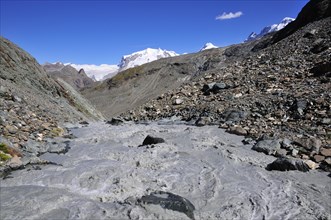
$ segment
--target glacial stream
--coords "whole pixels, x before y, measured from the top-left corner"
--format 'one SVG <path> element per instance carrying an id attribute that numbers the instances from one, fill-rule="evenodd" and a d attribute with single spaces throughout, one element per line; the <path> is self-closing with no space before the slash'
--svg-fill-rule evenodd
<path id="1" fill-rule="evenodd" d="M 0 220 L 25 219 L 220 219 L 331 219 L 331 179 L 326 172 L 315 170 L 305 173 L 298 171 L 268 171 L 264 168 L 276 158 L 251 150 L 252 145 L 242 145 L 242 137 L 229 134 L 216 126 L 195 127 L 183 124 L 128 124 L 113 126 L 102 123 L 95 123 L 84 127 L 72 128 L 72 132 L 77 138 L 70 140 L 70 150 L 65 154 L 45 154 L 40 157 L 59 165 L 46 165 L 12 172 L 9 177 L 0 181 Z M 182 212 L 165 208 L 160 205 L 139 202 L 142 197 L 158 191 L 167 192 L 184 198 L 194 206 L 193 217 Z M 140 146 L 147 135 L 164 138 L 165 142 L 151 146 Z"/>

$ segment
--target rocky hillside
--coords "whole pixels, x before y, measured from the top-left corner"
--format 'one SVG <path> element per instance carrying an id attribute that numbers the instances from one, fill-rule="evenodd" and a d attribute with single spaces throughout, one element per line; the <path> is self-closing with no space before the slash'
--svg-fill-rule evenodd
<path id="1" fill-rule="evenodd" d="M 156 61 L 123 71 L 112 78 L 104 81 L 100 84 L 94 87 L 86 89 L 82 91 L 83 95 L 91 101 L 105 116 L 110 117 L 117 115 L 141 105 L 167 91 L 176 88 L 184 82 L 190 80 L 191 78 L 201 74 L 207 70 L 215 67 L 222 63 L 224 58 L 223 53 L 224 49 L 211 49 L 195 54 L 191 54 L 161 59 Z"/>
<path id="2" fill-rule="evenodd" d="M 23 151 L 19 154 L 25 154 L 30 142 L 42 144 L 48 137 L 61 136 L 65 132 L 61 126 L 63 122 L 77 122 L 83 120 L 94 120 L 101 119 L 103 116 L 65 82 L 53 80 L 36 61 L 32 56 L 8 40 L 0 37 L 1 45 L 0 54 L 1 56 L 0 71 L 0 131 L 1 135 L 0 140 L 0 152 L 1 160 L 8 157 L 3 154 L 16 148 L 16 152 Z M 9 151 L 6 147 L 12 147 Z"/>
<path id="3" fill-rule="evenodd" d="M 226 57 L 225 61 L 220 65 L 210 69 L 203 75 L 185 83 L 180 87 L 163 94 L 143 105 L 122 115 L 126 120 L 154 120 L 167 117 L 177 116 L 185 120 L 194 122 L 198 126 L 209 124 L 218 124 L 229 132 L 259 139 L 280 139 L 285 140 L 283 155 L 289 154 L 297 157 L 308 158 L 316 162 L 331 165 L 331 84 L 330 80 L 331 72 L 331 17 L 325 17 L 325 11 L 320 10 L 321 16 L 311 17 L 309 22 L 301 20 L 308 18 L 301 15 L 307 12 L 309 7 L 323 6 L 329 8 L 330 1 L 316 1 L 312 0 L 301 12 L 295 22 L 302 25 L 289 25 L 293 33 L 289 32 L 287 28 L 252 44 L 244 44 L 232 46 L 218 55 Z M 266 47 L 262 50 L 261 41 Z M 286 36 L 282 40 L 278 36 Z"/>
<path id="4" fill-rule="evenodd" d="M 83 89 L 81 88 L 89 87 L 93 85 L 94 81 L 86 75 L 86 74 L 83 68 L 78 71 L 73 67 L 70 65 L 65 65 L 61 63 L 57 63 L 53 64 L 48 63 L 44 65 L 43 66 L 44 70 L 53 78 L 56 80 L 56 79 L 60 78 L 69 84 L 74 88 L 78 90 Z"/>

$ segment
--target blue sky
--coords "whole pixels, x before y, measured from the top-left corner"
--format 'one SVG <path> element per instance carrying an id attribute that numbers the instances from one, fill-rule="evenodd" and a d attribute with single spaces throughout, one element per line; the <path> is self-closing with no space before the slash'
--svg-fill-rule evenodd
<path id="1" fill-rule="evenodd" d="M 147 0 L 143 1 L 139 0 L 131 1 L 93 0 L 69 1 L 61 0 L 53 1 L 41 0 L 37 1 L 27 0 L 1 0 L 1 36 L 5 37 L 17 44 L 36 58 L 39 63 L 60 61 L 65 63 L 69 62 L 79 64 L 118 64 L 122 56 L 147 48 L 160 48 L 174 51 L 178 53 L 189 53 L 198 51 L 205 43 L 210 42 L 218 46 L 223 46 L 243 42 L 252 31 L 258 32 L 265 26 L 280 22 L 285 17 L 295 17 L 309 0 L 261 0 L 257 1 L 245 0 L 219 0 L 215 1 L 201 0 L 171 0 L 157 1 Z M 236 15 L 234 19 L 217 20 L 215 17 L 230 13 Z"/>

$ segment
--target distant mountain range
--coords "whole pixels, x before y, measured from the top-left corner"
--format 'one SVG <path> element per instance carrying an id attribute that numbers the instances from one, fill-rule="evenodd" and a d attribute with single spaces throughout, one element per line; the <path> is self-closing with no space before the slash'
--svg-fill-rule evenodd
<path id="1" fill-rule="evenodd" d="M 66 65 L 62 63 L 59 62 L 54 64 L 48 63 L 47 63 L 43 65 L 43 69 L 52 77 L 56 80 L 58 78 L 60 78 L 71 85 L 74 88 L 78 90 L 87 87 L 91 86 L 93 84 L 94 80 L 87 76 L 87 75 L 84 69 L 82 68 L 78 70 L 74 68 L 74 67 L 70 65 Z"/>
<path id="2" fill-rule="evenodd" d="M 147 48 L 147 49 L 132 53 L 133 54 L 125 55 L 123 56 L 119 64 L 110 65 L 108 64 L 95 65 L 93 64 L 80 64 L 66 63 L 62 65 L 69 65 L 73 67 L 78 71 L 84 69 L 87 76 L 91 78 L 95 81 L 99 81 L 104 80 L 110 78 L 114 76 L 118 73 L 127 69 L 131 68 L 163 58 L 178 56 L 177 52 L 160 49 Z M 282 29 L 291 22 L 295 20 L 295 19 L 289 17 L 285 17 L 279 24 L 274 24 L 266 27 L 261 30 L 259 34 L 252 32 L 245 41 L 246 42 L 261 38 L 265 35 Z M 202 51 L 218 47 L 209 42 L 208 42 L 199 50 Z M 52 68 L 56 68 L 56 62 L 54 67 Z M 63 63 L 58 62 L 59 65 Z M 49 63 L 47 63 L 49 69 Z"/>
<path id="3" fill-rule="evenodd" d="M 252 32 L 245 41 L 246 42 L 252 41 L 253 40 L 258 39 L 262 37 L 267 34 L 278 31 L 282 29 L 290 23 L 295 20 L 294 18 L 286 17 L 278 24 L 274 24 L 269 26 L 264 27 L 260 32 L 259 34 Z"/>
<path id="4" fill-rule="evenodd" d="M 163 58 L 176 56 L 180 55 L 173 51 L 169 51 L 165 50 L 159 48 L 159 49 L 148 48 L 128 55 L 123 56 L 119 64 L 115 65 L 103 64 L 99 65 L 89 64 L 77 64 L 67 63 L 63 65 L 69 65 L 73 67 L 78 71 L 81 69 L 84 69 L 88 77 L 89 77 L 96 81 L 99 81 L 110 78 L 117 74 L 117 73 L 133 67 L 139 66 L 143 64 L 147 63 Z M 56 63 L 53 64 L 56 66 Z"/>

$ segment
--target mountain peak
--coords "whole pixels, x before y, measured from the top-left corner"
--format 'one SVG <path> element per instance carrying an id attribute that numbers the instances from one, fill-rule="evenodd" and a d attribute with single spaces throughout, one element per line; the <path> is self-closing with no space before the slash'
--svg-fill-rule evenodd
<path id="1" fill-rule="evenodd" d="M 208 50 L 209 49 L 218 48 L 218 47 L 209 42 L 205 44 L 200 50 L 201 51 Z"/>
<path id="2" fill-rule="evenodd" d="M 121 61 L 119 65 L 120 71 L 144 64 L 150 62 L 157 60 L 157 59 L 169 57 L 178 56 L 178 54 L 173 51 L 170 51 L 164 50 L 160 48 L 156 49 L 152 48 L 147 48 L 147 49 L 135 52 L 129 55 L 127 55 L 123 56 Z"/>
<path id="3" fill-rule="evenodd" d="M 277 31 L 281 30 L 282 29 L 290 23 L 295 20 L 294 18 L 286 17 L 284 18 L 283 18 L 281 22 L 277 24 L 272 24 L 274 25 L 267 26 L 262 29 L 259 34 L 257 34 L 254 32 L 253 32 L 249 35 L 245 41 L 246 42 L 261 38 L 262 37 L 267 34 Z"/>

